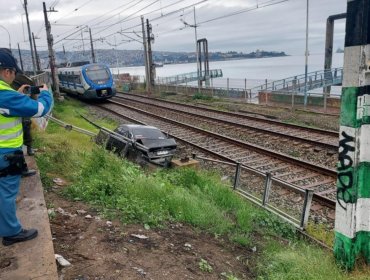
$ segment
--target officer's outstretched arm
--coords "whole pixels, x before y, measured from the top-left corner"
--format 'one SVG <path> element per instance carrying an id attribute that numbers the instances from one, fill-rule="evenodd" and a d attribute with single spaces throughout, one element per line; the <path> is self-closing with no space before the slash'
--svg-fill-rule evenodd
<path id="1" fill-rule="evenodd" d="M 31 117 L 40 117 L 45 115 L 50 112 L 53 106 L 53 99 L 52 95 L 49 91 L 45 90 L 41 90 L 38 100 L 34 100 L 27 96 L 18 92 L 8 90 L 10 91 L 3 91 L 0 97 L 0 113 L 5 116 Z"/>

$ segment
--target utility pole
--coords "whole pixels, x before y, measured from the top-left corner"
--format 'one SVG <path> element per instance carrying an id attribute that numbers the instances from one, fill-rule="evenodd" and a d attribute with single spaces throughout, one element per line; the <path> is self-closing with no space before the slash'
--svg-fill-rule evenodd
<path id="1" fill-rule="evenodd" d="M 36 46 L 34 34 L 32 31 L 32 36 L 34 49 L 36 62 L 37 70 L 37 71 L 41 71 L 40 62 Z"/>
<path id="2" fill-rule="evenodd" d="M 370 6 L 368 0 L 352 0 L 347 2 L 347 13 L 344 58 L 344 65 L 341 101 L 339 152 L 337 170 L 337 183 L 334 254 L 338 264 L 348 270 L 353 270 L 356 260 L 370 264 L 370 190 L 369 184 L 370 172 L 370 129 L 369 125 L 370 115 L 369 105 L 370 93 L 369 88 L 370 82 L 367 77 L 369 56 L 368 50 L 370 46 L 369 27 L 369 20 Z M 362 255 L 364 262 L 360 259 Z"/>
<path id="3" fill-rule="evenodd" d="M 147 34 L 148 58 L 149 79 L 150 87 L 149 94 L 150 94 L 154 85 L 154 67 L 153 60 L 152 56 L 151 43 L 154 39 L 154 38 L 152 35 L 152 27 L 150 23 L 149 25 L 149 21 L 150 20 L 146 19 L 147 29 Z"/>
<path id="4" fill-rule="evenodd" d="M 92 37 L 91 28 L 89 28 L 90 41 L 91 45 L 92 61 L 94 63 L 96 63 L 95 55 L 94 50 Z"/>
<path id="5" fill-rule="evenodd" d="M 85 55 L 85 48 L 84 44 L 83 31 L 85 27 L 81 29 L 81 37 L 83 49 L 83 55 Z"/>
<path id="6" fill-rule="evenodd" d="M 146 88 L 147 93 L 148 93 L 150 89 L 149 82 L 149 72 L 148 61 L 147 46 L 146 37 L 144 21 L 144 17 L 142 16 L 141 16 L 143 40 L 144 54 L 145 70 Z"/>
<path id="7" fill-rule="evenodd" d="M 55 61 L 55 57 L 53 47 L 53 37 L 51 33 L 51 27 L 50 23 L 48 19 L 46 7 L 45 2 L 43 2 L 43 7 L 45 23 L 47 39 L 49 56 L 49 63 L 51 71 L 52 80 L 53 86 L 53 90 L 54 96 L 58 98 L 60 97 L 59 84 L 59 80 L 56 71 Z"/>
<path id="8" fill-rule="evenodd" d="M 18 42 L 18 49 L 20 62 L 21 66 L 21 70 L 24 71 L 22 58 L 19 44 Z"/>
<path id="9" fill-rule="evenodd" d="M 304 108 L 306 108 L 307 104 L 307 89 L 308 63 L 308 27 L 309 9 L 309 0 L 307 0 L 306 15 L 306 40 L 305 57 L 305 76 L 304 93 Z"/>
<path id="10" fill-rule="evenodd" d="M 24 0 L 24 6 L 26 17 L 27 24 L 28 30 L 29 39 L 31 54 L 34 75 L 36 75 L 36 67 L 34 55 L 33 50 L 31 35 L 30 25 L 29 22 L 27 6 L 27 0 Z"/>

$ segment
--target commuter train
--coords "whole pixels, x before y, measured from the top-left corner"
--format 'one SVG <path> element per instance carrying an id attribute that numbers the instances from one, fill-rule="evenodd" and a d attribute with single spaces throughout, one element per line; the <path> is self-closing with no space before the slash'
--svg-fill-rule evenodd
<path id="1" fill-rule="evenodd" d="M 102 100 L 110 98 L 116 94 L 116 90 L 114 81 L 110 70 L 108 66 L 100 63 L 89 64 L 85 64 L 78 66 L 73 67 L 58 68 L 58 73 L 60 89 L 65 92 L 73 94 L 82 99 L 97 100 Z"/>

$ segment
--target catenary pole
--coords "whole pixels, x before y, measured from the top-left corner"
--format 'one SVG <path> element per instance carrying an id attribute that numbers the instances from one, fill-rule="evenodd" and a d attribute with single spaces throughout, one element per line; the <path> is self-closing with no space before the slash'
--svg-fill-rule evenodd
<path id="1" fill-rule="evenodd" d="M 27 6 L 27 0 L 24 0 L 24 8 L 26 16 L 27 25 L 28 31 L 29 39 L 31 54 L 32 63 L 33 67 L 33 72 L 35 76 L 36 74 L 36 66 L 34 54 L 33 49 L 31 35 L 31 31 L 29 22 Z"/>
<path id="2" fill-rule="evenodd" d="M 91 45 L 92 63 L 93 62 L 94 63 L 96 63 L 95 55 L 94 50 L 92 37 L 91 28 L 89 28 L 90 41 Z"/>
<path id="3" fill-rule="evenodd" d="M 347 14 L 344 59 L 344 66 L 341 102 L 340 131 L 339 152 L 337 169 L 338 171 L 334 253 L 336 259 L 339 264 L 348 270 L 352 270 L 357 259 L 362 255 L 368 264 L 370 263 L 370 184 L 370 82 L 368 78 L 368 62 L 370 58 L 370 16 L 370 0 L 347 0 Z"/>
<path id="4" fill-rule="evenodd" d="M 46 7 L 45 2 L 43 2 L 43 6 L 44 16 L 46 31 L 48 47 L 49 59 L 49 63 L 51 72 L 53 87 L 53 92 L 54 96 L 58 98 L 60 97 L 59 84 L 59 80 L 57 74 L 55 62 L 55 57 L 53 47 L 53 38 L 51 32 L 51 27 L 50 23 L 48 19 Z"/>
<path id="5" fill-rule="evenodd" d="M 148 60 L 148 64 L 149 82 L 149 92 L 147 93 L 151 94 L 154 84 L 154 71 L 153 66 L 154 68 L 153 62 L 151 46 L 152 36 L 151 37 L 152 28 L 150 24 L 148 19 L 146 19 L 147 33 L 147 46 Z"/>
<path id="6" fill-rule="evenodd" d="M 23 62 L 21 54 L 21 52 L 20 47 L 18 42 L 18 50 L 21 67 L 21 70 L 24 71 Z"/>
<path id="7" fill-rule="evenodd" d="M 37 70 L 38 71 L 40 71 L 41 70 L 40 61 L 38 54 L 36 45 L 35 40 L 34 33 L 32 32 L 33 45 L 34 49 L 36 62 Z"/>
<path id="8" fill-rule="evenodd" d="M 145 71 L 146 89 L 147 94 L 149 91 L 149 75 L 148 58 L 147 47 L 146 36 L 144 20 L 144 17 L 142 16 L 141 15 L 142 29 L 143 42 L 144 54 Z"/>

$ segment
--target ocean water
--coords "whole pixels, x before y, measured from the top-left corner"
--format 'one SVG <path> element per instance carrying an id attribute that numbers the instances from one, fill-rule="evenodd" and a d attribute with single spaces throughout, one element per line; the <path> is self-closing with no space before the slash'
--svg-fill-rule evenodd
<path id="1" fill-rule="evenodd" d="M 229 79 L 229 86 L 232 87 L 244 88 L 245 79 L 247 79 L 247 88 L 249 88 L 263 84 L 266 79 L 270 81 L 282 79 L 302 74 L 305 72 L 305 56 L 292 56 L 265 58 L 218 61 L 209 61 L 210 69 L 222 69 L 223 73 L 223 78 L 213 79 L 212 84 L 216 87 L 227 87 L 227 79 Z M 166 64 L 162 67 L 156 68 L 156 77 L 167 77 L 185 73 L 196 72 L 196 63 L 189 63 L 185 64 Z M 308 56 L 308 72 L 320 71 L 324 69 L 324 54 L 313 54 Z M 112 68 L 113 73 L 128 73 L 131 75 L 136 75 L 145 76 L 145 66 L 129 67 Z M 333 57 L 332 68 L 343 67 L 343 53 L 335 53 Z M 333 93 L 340 93 L 340 87 L 333 87 Z"/>

